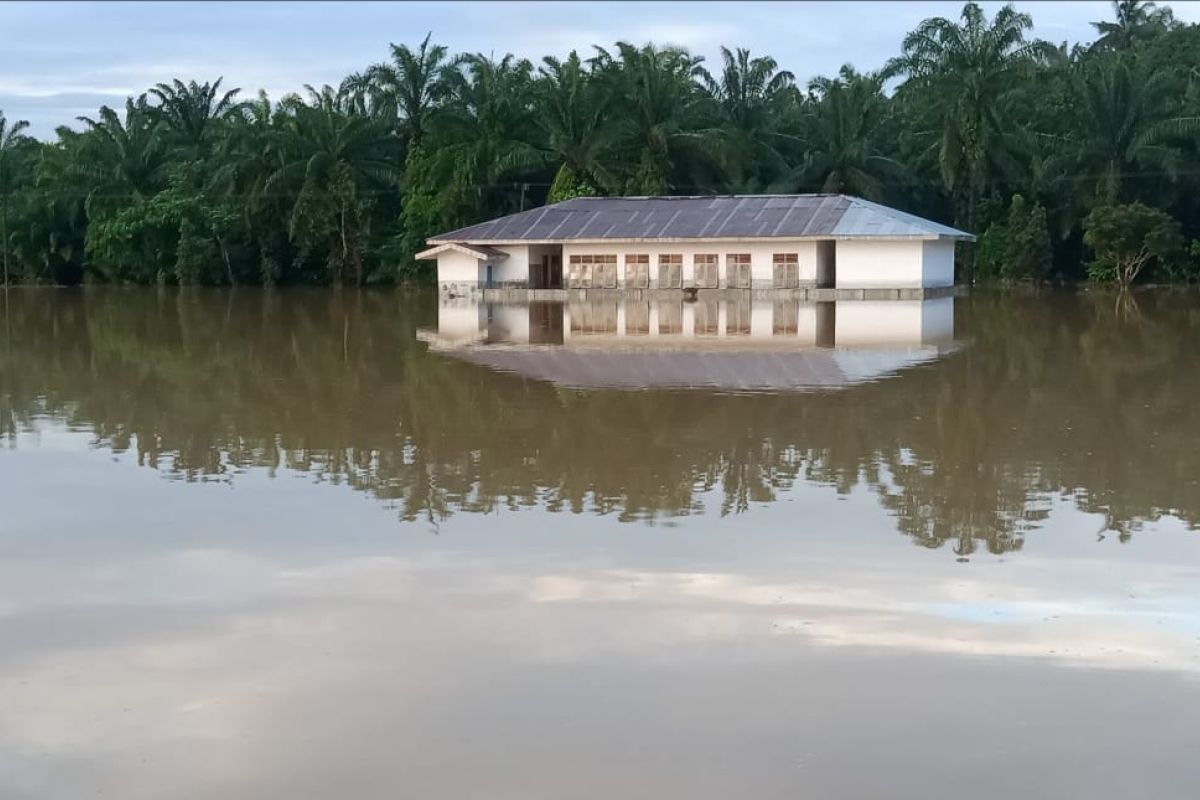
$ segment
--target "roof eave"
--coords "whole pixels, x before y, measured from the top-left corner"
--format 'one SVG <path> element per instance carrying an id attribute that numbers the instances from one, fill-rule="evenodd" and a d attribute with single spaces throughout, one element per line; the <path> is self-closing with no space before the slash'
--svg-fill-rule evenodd
<path id="1" fill-rule="evenodd" d="M 847 240 L 892 241 L 934 241 L 945 240 L 974 242 L 976 237 L 969 234 L 948 234 L 931 232 L 918 234 L 891 234 L 883 235 L 861 234 L 820 234 L 797 236 L 687 237 L 627 237 L 564 239 L 480 239 L 458 240 L 429 239 L 427 243 L 441 246 L 456 244 L 472 247 L 482 247 L 560 245 L 621 244 L 723 243 L 743 243 Z"/>

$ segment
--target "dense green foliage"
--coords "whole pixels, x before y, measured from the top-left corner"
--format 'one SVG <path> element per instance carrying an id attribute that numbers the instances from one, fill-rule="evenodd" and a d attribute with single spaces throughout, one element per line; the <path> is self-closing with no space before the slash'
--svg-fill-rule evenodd
<path id="1" fill-rule="evenodd" d="M 1084 222 L 1084 240 L 1096 255 L 1088 265 L 1089 276 L 1098 280 L 1115 281 L 1122 286 L 1129 286 L 1147 266 L 1156 265 L 1164 274 L 1181 276 L 1179 266 L 1184 256 L 1184 246 L 1179 224 L 1165 212 L 1135 202 L 1130 204 L 1098 207 L 1090 213 Z"/>
<path id="2" fill-rule="evenodd" d="M 1102 227 L 1130 214 L 1101 210 L 1140 203 L 1173 219 L 1182 238 L 1177 259 L 1148 258 L 1138 277 L 1177 281 L 1197 275 L 1189 241 L 1200 235 L 1200 26 L 1176 23 L 1169 10 L 1135 0 L 1120 0 L 1114 21 L 1097 22 L 1097 41 L 1069 48 L 1031 38 L 1032 18 L 1005 6 L 991 18 L 970 2 L 957 19 L 927 19 L 900 42 L 900 53 L 875 74 L 844 66 L 836 77 L 817 77 L 802 86 L 772 58 L 725 48 L 716 68 L 682 49 L 625 43 L 535 63 L 513 56 L 453 55 L 427 38 L 417 46 L 392 45 L 390 58 L 340 82 L 271 102 L 264 94 L 251 101 L 219 81 L 160 83 L 118 110 L 105 107 L 47 143 L 25 136 L 23 122 L 0 119 L 0 237 L 6 274 L 21 282 L 97 281 L 194 284 L 382 283 L 427 277 L 432 266 L 411 260 L 430 234 L 552 201 L 583 195 L 816 191 L 853 193 L 984 234 L 980 247 L 961 249 L 962 276 L 1004 279 L 1116 279 L 1127 274 L 1085 244 L 1084 219 Z"/>
<path id="3" fill-rule="evenodd" d="M 1052 262 L 1052 247 L 1047 225 L 1045 209 L 1037 204 L 1030 205 L 1020 194 L 1013 196 L 1009 204 L 1007 217 L 994 221 L 979 238 L 976 260 L 977 277 L 1007 281 L 1034 280 L 1045 279 Z"/>

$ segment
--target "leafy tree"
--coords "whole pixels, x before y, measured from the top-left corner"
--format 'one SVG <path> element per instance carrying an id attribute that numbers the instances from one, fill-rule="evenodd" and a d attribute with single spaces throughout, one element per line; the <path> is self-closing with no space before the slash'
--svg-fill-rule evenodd
<path id="1" fill-rule="evenodd" d="M 508 55 L 498 61 L 477 53 L 458 58 L 455 70 L 447 74 L 450 98 L 440 123 L 442 141 L 435 157 L 434 171 L 443 185 L 443 201 L 451 220 L 474 221 L 493 213 L 519 210 L 526 205 L 521 178 L 545 162 L 545 151 L 535 145 L 536 129 L 533 101 L 533 67 L 529 61 Z"/>
<path id="2" fill-rule="evenodd" d="M 149 106 L 145 94 L 126 100 L 124 120 L 109 106 L 100 107 L 97 119 L 78 117 L 87 127 L 89 135 L 76 141 L 78 156 L 73 162 L 70 178 L 87 190 L 87 208 L 89 215 L 101 217 L 121 207 L 131 199 L 153 194 L 165 185 L 164 168 L 167 161 L 162 126 Z"/>
<path id="3" fill-rule="evenodd" d="M 957 223 L 972 231 L 977 227 L 981 201 L 1000 173 L 1016 173 L 1020 138 L 1014 135 L 1011 109 L 1030 88 L 1029 71 L 1048 48 L 1044 43 L 1027 41 L 1026 34 L 1032 27 L 1032 17 L 1004 5 L 990 22 L 976 2 L 965 4 L 959 22 L 940 17 L 925 20 L 903 40 L 903 54 L 889 62 L 886 73 L 907 77 L 903 90 L 920 95 L 913 104 L 918 122 L 934 150 L 944 183 L 955 199 Z"/>
<path id="4" fill-rule="evenodd" d="M 1200 133 L 1200 118 L 1172 117 L 1172 108 L 1182 91 L 1181 82 L 1172 74 L 1165 72 L 1149 73 L 1138 60 L 1118 54 L 1099 52 L 1081 59 L 1074 67 L 1073 74 L 1076 102 L 1067 155 L 1077 190 L 1084 187 L 1093 203 L 1114 204 L 1126 199 L 1130 178 L 1145 170 L 1174 177 L 1183 152 L 1171 140 Z"/>
<path id="5" fill-rule="evenodd" d="M 1112 22 L 1106 21 L 1091 23 L 1100 35 L 1094 45 L 1098 49 L 1128 50 L 1133 48 L 1136 44 L 1168 30 L 1175 25 L 1173 13 L 1170 8 L 1158 8 L 1155 3 L 1142 0 L 1112 0 L 1116 19 Z"/>
<path id="6" fill-rule="evenodd" d="M 321 250 L 325 255 L 326 279 L 336 282 L 351 280 L 361 286 L 367 277 L 364 262 L 368 253 L 370 209 L 376 192 L 396 185 L 400 177 L 395 163 L 399 143 L 392 129 L 382 120 L 347 109 L 348 95 L 325 85 L 320 91 L 308 86 L 308 103 L 294 95 L 283 101 L 285 111 L 279 123 L 283 140 L 281 144 L 282 165 L 264 184 L 263 192 L 289 191 L 295 199 L 288 220 L 289 237 L 300 249 L 300 259 Z"/>
<path id="7" fill-rule="evenodd" d="M 1155 265 L 1166 270 L 1175 267 L 1182 258 L 1184 242 L 1179 223 L 1164 212 L 1135 202 L 1130 204 L 1113 206 L 1100 206 L 1093 210 L 1084 221 L 1084 240 L 1094 253 L 1094 259 L 1088 266 L 1088 273 L 1093 280 L 1115 282 L 1122 288 L 1128 288 L 1148 266 Z"/>
<path id="8" fill-rule="evenodd" d="M 767 56 L 751 58 L 748 50 L 740 48 L 735 53 L 722 46 L 723 69 L 716 79 L 700 66 L 696 70 L 715 106 L 714 126 L 707 131 L 708 138 L 717 144 L 717 156 L 727 181 L 740 190 L 762 188 L 784 171 L 786 164 L 785 151 L 797 142 L 797 136 L 785 131 L 783 111 L 794 90 L 794 74 L 778 68 L 777 61 Z"/>
<path id="9" fill-rule="evenodd" d="M 699 75 L 700 59 L 679 48 L 657 48 L 650 44 L 639 48 L 627 42 L 617 42 L 615 54 L 599 47 L 593 63 L 608 87 L 619 99 L 614 109 L 618 120 L 618 151 L 625 176 L 623 192 L 639 195 L 659 195 L 668 193 L 677 184 L 684 150 L 698 151 L 698 121 L 700 93 L 695 80 Z"/>
<path id="10" fill-rule="evenodd" d="M 810 96 L 805 119 L 807 151 L 804 161 L 783 186 L 787 188 L 812 187 L 822 192 L 855 194 L 873 200 L 883 200 L 885 193 L 884 187 L 889 180 L 896 182 L 903 172 L 902 164 L 884 154 L 879 134 L 887 112 L 886 99 L 882 93 L 882 78 L 877 75 L 862 75 L 846 64 L 835 78 L 815 78 L 809 85 Z"/>
<path id="11" fill-rule="evenodd" d="M 220 127 L 232 117 L 239 115 L 245 107 L 237 101 L 236 97 L 240 90 L 236 88 L 220 93 L 220 85 L 223 79 L 219 78 L 213 83 L 184 82 L 176 78 L 172 83 L 159 83 L 149 91 L 160 103 L 155 109 L 155 116 L 162 121 L 168 136 L 174 145 L 182 148 L 191 157 L 203 155 L 210 144 L 220 133 Z"/>
<path id="12" fill-rule="evenodd" d="M 1019 194 L 1012 197 L 1006 219 L 992 223 L 979 239 L 977 266 L 978 277 L 1007 281 L 1036 280 L 1045 278 L 1050 270 L 1052 253 L 1045 209 L 1036 203 L 1030 204 Z"/>
<path id="13" fill-rule="evenodd" d="M 385 103 L 392 113 L 398 115 L 407 148 L 419 146 L 433 118 L 448 92 L 446 77 L 449 69 L 446 46 L 432 44 L 430 33 L 414 51 L 406 45 L 391 44 L 391 63 L 380 63 L 372 66 L 362 78 L 369 91 Z"/>
<path id="14" fill-rule="evenodd" d="M 542 130 L 548 149 L 560 163 L 549 191 L 548 202 L 555 202 L 573 197 L 597 195 L 617 187 L 617 179 L 604 163 L 613 143 L 612 95 L 592 74 L 588 67 L 573 50 L 565 61 L 548 56 L 539 70 L 541 77 L 536 86 L 538 109 L 535 119 Z"/>

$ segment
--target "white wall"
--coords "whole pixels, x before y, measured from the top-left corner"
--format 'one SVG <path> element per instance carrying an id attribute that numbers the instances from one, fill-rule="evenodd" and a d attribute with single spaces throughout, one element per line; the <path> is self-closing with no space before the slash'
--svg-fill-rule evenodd
<path id="1" fill-rule="evenodd" d="M 931 300 L 842 301 L 836 304 L 836 347 L 849 347 L 865 345 L 904 344 L 914 345 L 946 343 L 953 339 L 953 297 Z"/>
<path id="2" fill-rule="evenodd" d="M 937 287 L 952 286 L 954 282 L 954 263 L 955 243 L 951 240 L 939 240 L 937 241 L 925 241 L 923 248 L 923 278 L 925 287 Z"/>
<path id="3" fill-rule="evenodd" d="M 712 337 L 789 343 L 804 347 L 833 345 L 840 348 L 934 345 L 952 343 L 954 331 L 954 297 L 931 300 L 840 301 L 835 303 L 760 300 L 748 301 L 712 300 L 710 307 L 719 321 L 715 334 L 704 334 L 704 338 Z M 485 335 L 490 342 L 528 343 L 530 334 L 528 304 L 482 302 L 477 299 L 442 299 L 439 304 L 438 333 L 443 340 L 467 342 Z M 592 300 L 562 302 L 564 341 L 577 337 L 587 340 L 590 334 L 571 333 L 571 315 L 595 320 L 598 310 L 615 309 L 615 328 L 603 337 L 644 336 L 626 331 L 628 301 L 612 299 L 599 306 Z M 649 305 L 649 330 L 645 338 L 681 341 L 698 339 L 695 329 L 698 303 L 682 303 L 682 330 L 676 334 L 660 334 L 659 320 L 666 301 L 638 301 Z M 774 333 L 776 306 L 792 303 L 796 313 L 796 333 Z M 734 312 L 751 321 L 751 335 L 731 337 L 725 326 Z M 828 341 L 830 322 L 833 328 L 833 342 Z"/>
<path id="4" fill-rule="evenodd" d="M 525 304 L 507 304 L 489 303 L 484 305 L 484 320 L 488 334 L 489 340 L 517 343 L 527 343 L 529 339 L 529 306 Z"/>
<path id="5" fill-rule="evenodd" d="M 486 259 L 482 260 L 470 255 L 451 250 L 445 251 L 437 256 L 438 282 L 443 285 L 453 283 L 471 283 L 481 285 L 486 280 L 488 264 L 492 265 L 492 280 L 495 284 L 528 281 L 528 247 L 521 245 L 494 248 L 508 254 L 505 258 Z"/>
<path id="6" fill-rule="evenodd" d="M 484 306 L 475 300 L 464 298 L 443 298 L 439 301 L 438 314 L 438 333 L 443 339 L 466 342 L 477 339 L 483 332 L 485 316 Z"/>
<path id="7" fill-rule="evenodd" d="M 528 246 L 522 245 L 498 247 L 494 248 L 507 254 L 507 258 L 497 259 L 490 259 L 486 262 L 492 265 L 492 280 L 494 284 L 528 282 L 529 250 Z"/>
<path id="8" fill-rule="evenodd" d="M 922 308 L 922 344 L 951 344 L 954 339 L 954 297 L 945 297 L 937 299 L 925 301 Z"/>
<path id="9" fill-rule="evenodd" d="M 880 241 L 838 240 L 836 246 L 836 288 L 855 288 L 922 287 L 923 241 Z"/>
<path id="10" fill-rule="evenodd" d="M 447 250 L 437 255 L 437 276 L 439 284 L 465 283 L 477 283 L 482 280 L 481 261 L 473 256 L 452 250 Z"/>

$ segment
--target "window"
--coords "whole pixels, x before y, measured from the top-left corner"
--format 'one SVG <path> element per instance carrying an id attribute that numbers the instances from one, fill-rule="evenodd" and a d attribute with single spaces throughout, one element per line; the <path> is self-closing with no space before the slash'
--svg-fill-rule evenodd
<path id="1" fill-rule="evenodd" d="M 751 306 L 748 301 L 738 302 L 732 301 L 726 304 L 726 335 L 749 335 L 751 331 Z"/>
<path id="2" fill-rule="evenodd" d="M 649 264 L 650 260 L 648 254 L 625 255 L 625 288 L 645 289 L 649 288 Z"/>
<path id="3" fill-rule="evenodd" d="M 650 302 L 646 300 L 640 302 L 631 300 L 625 303 L 625 334 L 630 335 L 648 335 L 650 331 Z"/>
<path id="4" fill-rule="evenodd" d="M 751 254 L 737 253 L 726 255 L 726 288 L 751 288 Z"/>
<path id="5" fill-rule="evenodd" d="M 616 334 L 618 330 L 618 300 L 591 299 L 585 302 L 573 303 L 568 306 L 568 312 L 570 319 L 570 330 L 573 335 L 593 335 Z"/>
<path id="6" fill-rule="evenodd" d="M 693 259 L 694 267 L 694 280 L 696 288 L 718 288 L 718 256 L 714 254 L 696 254 Z"/>
<path id="7" fill-rule="evenodd" d="M 682 334 L 682 323 L 682 300 L 660 300 L 658 304 L 658 321 L 660 334 Z"/>
<path id="8" fill-rule="evenodd" d="M 663 289 L 682 288 L 682 254 L 660 254 L 658 258 L 658 287 Z"/>
<path id="9" fill-rule="evenodd" d="M 698 336 L 707 335 L 715 335 L 719 334 L 718 321 L 718 305 L 715 299 L 705 299 L 703 295 L 700 300 L 693 304 L 693 326 L 694 334 Z"/>
<path id="10" fill-rule="evenodd" d="M 773 334 L 778 335 L 794 335 L 798 333 L 798 302 L 794 300 L 783 300 L 773 303 Z"/>
<path id="11" fill-rule="evenodd" d="M 616 288 L 616 255 L 602 255 L 580 254 L 569 256 L 569 264 L 568 285 L 572 288 Z"/>
<path id="12" fill-rule="evenodd" d="M 798 253 L 775 253 L 773 257 L 773 288 L 791 289 L 798 287 Z"/>

